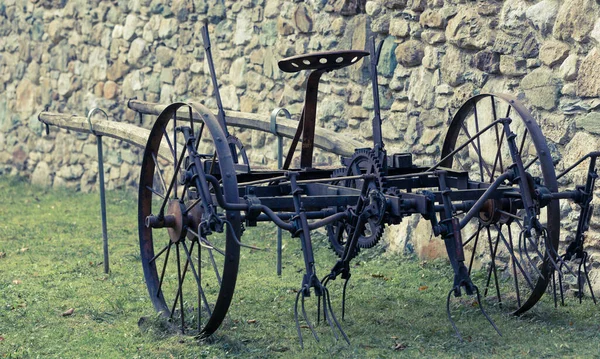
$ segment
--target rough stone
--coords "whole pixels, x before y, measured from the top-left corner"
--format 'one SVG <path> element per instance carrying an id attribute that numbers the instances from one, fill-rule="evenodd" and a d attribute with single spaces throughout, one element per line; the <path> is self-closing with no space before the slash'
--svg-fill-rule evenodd
<path id="1" fill-rule="evenodd" d="M 577 76 L 577 96 L 586 97 L 596 97 L 600 96 L 600 70 L 600 53 L 597 48 L 594 48 L 584 59 L 581 63 L 579 69 Z"/>
<path id="2" fill-rule="evenodd" d="M 113 64 L 109 66 L 106 73 L 106 77 L 108 80 L 115 81 L 120 80 L 124 75 L 128 73 L 130 68 L 124 61 L 118 60 L 113 63 Z"/>
<path id="3" fill-rule="evenodd" d="M 239 88 L 244 88 L 246 85 L 245 75 L 246 71 L 246 61 L 242 56 L 234 61 L 231 66 L 229 74 L 233 85 Z"/>
<path id="4" fill-rule="evenodd" d="M 591 38 L 594 39 L 595 42 L 597 46 L 600 45 L 600 18 L 598 18 L 595 23 L 594 27 L 591 32 L 590 35 Z"/>
<path id="5" fill-rule="evenodd" d="M 177 20 L 174 18 L 165 18 L 161 19 L 160 24 L 158 31 L 158 36 L 163 39 L 167 39 L 172 37 L 175 33 L 177 33 L 179 26 Z"/>
<path id="6" fill-rule="evenodd" d="M 296 27 L 300 33 L 311 33 L 313 26 L 313 21 L 311 15 L 309 11 L 305 5 L 299 5 L 294 14 L 294 19 Z"/>
<path id="7" fill-rule="evenodd" d="M 388 36 L 384 41 L 381 50 L 378 66 L 377 68 L 378 72 L 381 76 L 388 77 L 392 76 L 396 67 L 397 63 L 395 52 L 397 45 L 394 40 L 394 36 Z"/>
<path id="8" fill-rule="evenodd" d="M 533 106 L 550 111 L 556 108 L 558 100 L 558 96 L 560 88 L 557 80 L 551 70 L 544 68 L 540 68 L 533 71 L 522 79 L 519 87 L 524 90 L 526 97 Z"/>
<path id="9" fill-rule="evenodd" d="M 408 21 L 402 18 L 395 18 L 390 21 L 389 32 L 390 35 L 402 38 L 407 37 L 410 35 L 410 26 Z"/>
<path id="10" fill-rule="evenodd" d="M 380 14 L 382 10 L 382 8 L 381 4 L 377 1 L 367 1 L 365 5 L 365 9 L 368 16 L 374 17 Z"/>
<path id="11" fill-rule="evenodd" d="M 428 9 L 423 12 L 420 17 L 419 22 L 423 27 L 428 28 L 432 28 L 443 29 L 446 25 L 446 20 L 439 11 L 432 9 Z"/>
<path id="12" fill-rule="evenodd" d="M 499 73 L 500 69 L 500 55 L 495 52 L 487 50 L 483 50 L 475 54 L 472 60 L 471 64 L 475 67 L 480 70 L 488 73 L 495 74 Z"/>
<path id="13" fill-rule="evenodd" d="M 159 62 L 161 65 L 166 67 L 170 65 L 173 60 L 174 55 L 174 51 L 164 46 L 158 46 L 155 52 L 156 56 L 156 58 Z"/>
<path id="14" fill-rule="evenodd" d="M 559 71 L 562 78 L 567 81 L 571 81 L 577 79 L 578 63 L 578 55 L 572 54 L 567 57 L 560 66 Z"/>
<path id="15" fill-rule="evenodd" d="M 108 80 L 104 85 L 103 90 L 103 94 L 104 98 L 109 99 L 113 99 L 116 97 L 118 90 L 118 86 L 116 82 Z"/>
<path id="16" fill-rule="evenodd" d="M 577 127 L 582 129 L 588 132 L 596 135 L 600 135 L 600 112 L 591 112 L 585 115 L 577 117 L 575 122 Z"/>
<path id="17" fill-rule="evenodd" d="M 564 151 L 565 154 L 561 162 L 564 167 L 573 163 L 584 156 L 589 153 L 591 149 L 595 149 L 600 148 L 600 137 L 591 134 L 583 131 L 577 131 L 572 138 L 567 144 Z M 585 183 L 587 175 L 588 166 L 578 166 L 566 175 L 567 179 L 570 179 L 573 183 L 580 184 Z M 560 170 L 556 169 L 558 173 Z"/>
<path id="18" fill-rule="evenodd" d="M 130 65 L 136 65 L 140 59 L 148 54 L 147 44 L 146 41 L 140 38 L 137 38 L 131 43 L 129 51 L 127 55 L 127 60 Z M 103 79 L 98 79 L 101 80 Z"/>
<path id="19" fill-rule="evenodd" d="M 233 39 L 234 44 L 239 45 L 243 45 L 249 43 L 252 38 L 254 31 L 254 25 L 249 17 L 238 17 L 236 21 L 235 31 Z"/>
<path id="20" fill-rule="evenodd" d="M 32 184 L 44 187 L 52 187 L 52 182 L 51 171 L 49 166 L 46 162 L 40 161 L 42 162 L 38 162 L 31 176 L 31 180 Z"/>
<path id="21" fill-rule="evenodd" d="M 594 0 L 565 0 L 562 4 L 557 15 L 553 30 L 553 36 L 559 40 L 568 41 L 572 39 L 579 42 L 583 41 L 592 29 L 596 20 L 597 6 Z"/>
<path id="22" fill-rule="evenodd" d="M 453 46 L 448 46 L 446 53 L 442 58 L 440 67 L 442 80 L 451 86 L 456 86 L 464 83 L 470 71 L 470 66 L 468 66 L 469 62 L 465 61 L 465 54 L 457 48 Z"/>
<path id="23" fill-rule="evenodd" d="M 426 30 L 421 33 L 421 39 L 426 43 L 431 45 L 435 45 L 443 43 L 446 41 L 445 32 L 441 31 L 430 30 Z"/>
<path id="24" fill-rule="evenodd" d="M 448 22 L 446 29 L 446 37 L 449 42 L 461 48 L 470 49 L 482 49 L 488 45 L 489 34 L 489 30 L 486 23 L 473 8 L 464 8 L 458 12 L 458 14 Z"/>
<path id="25" fill-rule="evenodd" d="M 33 83 L 27 79 L 23 79 L 18 85 L 16 89 L 16 103 L 15 110 L 20 113 L 24 113 L 26 115 L 30 114 L 35 107 L 36 103 L 36 91 L 35 87 Z M 7 117 L 6 114 L 2 118 L 3 121 Z"/>
<path id="26" fill-rule="evenodd" d="M 542 62 L 547 66 L 552 67 L 560 63 L 568 57 L 569 53 L 569 46 L 563 42 L 555 41 L 549 41 L 544 43 L 540 49 L 539 53 L 539 57 Z"/>
<path id="27" fill-rule="evenodd" d="M 536 28 L 541 31 L 542 35 L 547 35 L 551 31 L 557 15 L 560 4 L 560 0 L 543 0 L 529 7 L 526 11 L 526 15 L 527 19 L 531 21 Z"/>
<path id="28" fill-rule="evenodd" d="M 507 76 L 515 77 L 516 76 L 521 76 L 527 73 L 527 63 L 525 59 L 519 58 L 513 56 L 505 55 L 501 55 L 500 58 L 500 64 L 499 68 L 501 73 Z"/>
<path id="29" fill-rule="evenodd" d="M 277 32 L 282 36 L 287 36 L 293 34 L 295 31 L 294 27 L 288 22 L 283 19 L 284 18 L 279 18 L 277 22 Z"/>
<path id="30" fill-rule="evenodd" d="M 125 24 L 122 28 L 122 35 L 123 39 L 127 41 L 131 41 L 135 35 L 136 28 L 138 23 L 138 19 L 136 15 L 134 14 L 128 14 L 125 20 Z M 114 30 L 113 33 L 114 35 Z"/>
<path id="31" fill-rule="evenodd" d="M 526 11 L 528 4 L 523 1 L 519 0 L 505 0 L 499 15 L 501 27 L 502 30 L 509 33 L 519 35 L 524 27 L 523 25 L 526 21 Z"/>
<path id="32" fill-rule="evenodd" d="M 397 46 L 395 53 L 397 61 L 401 64 L 406 67 L 411 67 L 420 65 L 424 55 L 424 45 L 420 41 L 414 40 L 410 40 Z"/>
<path id="33" fill-rule="evenodd" d="M 72 79 L 72 75 L 69 73 L 61 73 L 58 80 L 58 84 L 57 91 L 60 95 L 65 96 L 69 95 L 71 91 Z"/>

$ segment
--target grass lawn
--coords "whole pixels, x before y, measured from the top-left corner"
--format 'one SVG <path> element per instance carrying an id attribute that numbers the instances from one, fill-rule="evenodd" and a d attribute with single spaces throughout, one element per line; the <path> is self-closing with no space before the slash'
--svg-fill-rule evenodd
<path id="1" fill-rule="evenodd" d="M 342 324 L 351 341 L 350 346 L 343 341 L 335 342 L 328 326 L 322 324 L 316 328 L 321 339 L 318 343 L 304 328 L 305 348 L 300 349 L 293 318 L 294 291 L 300 286 L 303 264 L 298 242 L 284 234 L 283 275 L 279 278 L 275 272 L 275 228 L 271 225 L 248 228 L 243 241 L 271 249 L 267 251 L 252 251 L 243 247 L 237 288 L 227 320 L 212 338 L 202 341 L 170 330 L 164 319 L 155 314 L 144 283 L 137 240 L 137 203 L 135 193 L 114 191 L 107 194 L 110 258 L 111 274 L 103 274 L 101 232 L 98 195 L 33 187 L 16 178 L 0 177 L 0 358 L 72 358 L 287 357 L 493 357 L 600 357 L 600 308 L 587 299 L 581 306 L 571 297 L 564 307 L 555 308 L 549 295 L 530 312 L 519 318 L 505 314 L 506 310 L 486 300 L 486 308 L 504 335 L 499 337 L 470 300 L 453 299 L 453 315 L 466 341 L 459 343 L 446 317 L 445 297 L 451 286 L 451 267 L 443 260 L 424 263 L 412 257 L 384 253 L 381 247 L 365 251 L 355 260 L 349 286 L 346 321 Z M 324 275 L 337 260 L 323 236 L 316 234 L 314 240 L 319 274 Z M 341 282 L 336 280 L 331 286 L 333 305 L 340 317 Z M 312 317 L 316 318 L 316 305 L 312 296 L 307 307 Z M 72 307 L 72 315 L 63 316 Z"/>

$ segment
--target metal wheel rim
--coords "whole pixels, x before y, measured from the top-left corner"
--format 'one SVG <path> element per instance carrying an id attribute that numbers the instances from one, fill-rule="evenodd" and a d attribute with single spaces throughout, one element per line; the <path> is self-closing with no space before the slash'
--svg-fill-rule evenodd
<path id="1" fill-rule="evenodd" d="M 503 94 L 481 94 L 471 98 L 463 104 L 454 117 L 449 127 L 442 149 L 441 158 L 448 156 L 456 147 L 458 138 L 461 131 L 463 122 L 479 102 L 487 98 L 499 99 L 506 103 L 519 115 L 531 137 L 532 142 L 539 157 L 539 162 L 545 186 L 552 192 L 557 192 L 557 180 L 549 148 L 539 127 L 528 110 L 514 97 Z M 542 275 L 538 277 L 534 287 L 528 297 L 512 314 L 519 315 L 531 309 L 541 298 L 545 292 L 551 279 L 553 268 L 546 252 L 541 270 Z M 552 200 L 546 208 L 548 239 L 551 246 L 555 253 L 558 249 L 560 228 L 558 200 Z M 453 155 L 439 164 L 444 167 L 452 168 L 454 157 Z"/>
<path id="2" fill-rule="evenodd" d="M 175 103 L 166 107 L 164 111 L 158 116 L 149 136 L 143 159 L 139 186 L 138 215 L 138 221 L 140 249 L 145 280 L 151 300 L 156 310 L 166 317 L 170 316 L 171 312 L 162 292 L 158 290 L 159 276 L 156 266 L 156 261 L 150 262 L 155 257 L 155 247 L 152 234 L 153 230 L 145 226 L 145 219 L 152 211 L 152 192 L 147 188 L 152 188 L 156 166 L 154 158 L 159 152 L 160 144 L 163 138 L 163 129 L 181 107 L 188 106 L 197 116 L 193 116 L 201 119 L 213 141 L 222 176 L 222 189 L 225 200 L 229 203 L 235 203 L 239 201 L 237 190 L 237 182 L 232 158 L 225 135 L 216 118 L 203 105 L 192 103 Z M 221 281 L 216 300 L 209 318 L 199 330 L 198 336 L 207 337 L 216 331 L 225 317 L 231 303 L 236 283 L 239 264 L 239 246 L 232 236 L 241 237 L 241 224 L 239 211 L 225 211 L 226 217 L 232 226 L 226 226 L 225 252 L 221 272 Z M 156 248 L 160 250 L 160 243 Z"/>

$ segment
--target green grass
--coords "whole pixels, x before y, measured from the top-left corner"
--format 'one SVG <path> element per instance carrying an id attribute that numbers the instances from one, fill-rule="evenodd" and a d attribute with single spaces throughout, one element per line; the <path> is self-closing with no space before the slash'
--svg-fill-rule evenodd
<path id="1" fill-rule="evenodd" d="M 17 178 L 0 178 L 0 342 L 0 358 L 57 357 L 65 358 L 234 357 L 416 357 L 598 357 L 600 353 L 600 309 L 588 300 L 581 305 L 569 298 L 566 307 L 555 309 L 549 297 L 524 316 L 517 318 L 505 314 L 502 308 L 486 301 L 486 308 L 504 334 L 499 337 L 470 301 L 453 299 L 453 314 L 466 341 L 458 342 L 446 318 L 445 297 L 451 285 L 451 271 L 444 260 L 424 263 L 410 257 L 382 253 L 381 248 L 364 251 L 354 263 L 348 294 L 347 320 L 342 324 L 350 338 L 351 346 L 342 341 L 335 343 L 328 327 L 321 324 L 317 329 L 322 341 L 316 342 L 304 328 L 305 348 L 300 350 L 293 320 L 294 291 L 300 286 L 303 266 L 298 241 L 284 234 L 284 266 L 282 278 L 275 274 L 275 229 L 270 225 L 249 228 L 244 235 L 244 241 L 271 249 L 265 252 L 242 249 L 241 268 L 237 289 L 229 315 L 221 329 L 209 340 L 201 341 L 172 331 L 162 318 L 155 314 L 144 284 L 137 242 L 136 194 L 128 192 L 111 192 L 107 194 L 111 274 L 103 274 L 98 196 L 61 190 L 41 189 L 22 182 Z M 324 275 L 336 259 L 322 235 L 315 235 L 314 242 L 319 274 Z M 331 284 L 333 304 L 340 316 L 341 284 L 339 280 Z M 314 320 L 316 305 L 312 296 L 307 306 Z M 68 308 L 75 308 L 72 316 L 61 316 Z"/>

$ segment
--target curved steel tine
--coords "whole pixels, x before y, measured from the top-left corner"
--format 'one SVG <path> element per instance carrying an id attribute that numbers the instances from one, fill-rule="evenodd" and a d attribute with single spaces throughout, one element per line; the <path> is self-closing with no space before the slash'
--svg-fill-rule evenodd
<path id="1" fill-rule="evenodd" d="M 583 265 L 585 258 L 582 258 L 578 266 L 577 279 L 578 288 L 579 294 L 578 292 L 579 301 L 580 305 L 582 303 L 583 293 L 583 285 L 581 275 L 581 269 Z"/>
<path id="2" fill-rule="evenodd" d="M 553 299 L 555 308 L 559 307 L 558 306 L 557 301 L 556 280 L 556 271 L 553 271 L 552 276 Z"/>
<path id="3" fill-rule="evenodd" d="M 303 339 L 300 327 L 298 315 L 298 304 L 300 295 L 302 294 L 302 290 L 299 290 L 296 296 L 294 308 L 294 316 L 297 332 L 299 339 L 300 345 L 302 349 L 304 348 L 303 343 Z"/>
<path id="4" fill-rule="evenodd" d="M 317 303 L 317 324 L 321 323 L 320 322 L 321 304 L 320 300 L 318 300 Z M 326 287 L 331 277 L 330 275 L 326 275 L 321 281 L 323 287 Z"/>
<path id="5" fill-rule="evenodd" d="M 565 305 L 564 300 L 564 291 L 562 281 L 563 275 L 562 271 L 559 271 L 559 277 L 558 275 L 560 293 L 561 301 L 561 305 L 563 306 Z"/>
<path id="6" fill-rule="evenodd" d="M 328 300 L 328 290 L 326 287 L 322 287 L 323 312 L 325 321 L 327 321 L 327 322 L 331 329 L 335 339 L 338 342 L 339 338 L 332 323 L 331 318 L 328 314 L 328 310 L 331 311 L 332 316 L 333 311 L 331 309 L 330 304 Z M 319 296 L 318 301 L 322 300 Z"/>
<path id="7" fill-rule="evenodd" d="M 492 326 L 501 337 L 503 335 L 502 334 L 496 325 L 486 312 L 483 307 L 483 306 L 481 302 L 481 298 L 479 290 L 477 286 L 473 285 L 474 288 L 476 293 L 478 305 L 480 310 L 485 317 Z"/>
<path id="8" fill-rule="evenodd" d="M 346 291 L 348 282 L 350 278 L 349 276 L 345 281 L 343 287 L 342 306 L 342 321 L 344 321 L 345 317 L 345 311 L 346 295 Z"/>
<path id="9" fill-rule="evenodd" d="M 307 324 L 307 325 L 311 331 L 317 342 L 319 341 L 319 338 L 313 326 L 309 320 L 305 308 L 305 298 L 304 294 L 302 294 L 301 299 L 301 304 L 302 314 L 304 319 Z M 307 288 L 308 290 L 310 289 L 308 288 Z M 303 292 L 303 291 L 304 290 L 300 291 Z"/>
<path id="10" fill-rule="evenodd" d="M 461 342 L 465 342 L 464 341 L 454 321 L 451 316 L 450 307 L 450 299 L 452 294 L 456 289 L 456 287 L 450 290 L 447 296 L 446 306 L 446 310 L 448 318 L 448 319 L 456 334 L 458 338 Z"/>
<path id="11" fill-rule="evenodd" d="M 520 242 L 522 237 L 523 239 L 524 244 L 522 253 L 523 252 L 524 252 L 528 260 L 529 265 L 535 270 L 540 277 L 543 277 L 541 273 L 533 262 L 532 258 L 530 257 L 529 252 L 527 248 L 526 238 L 531 239 L 525 235 L 525 230 L 522 230 L 520 236 Z M 532 242 L 532 245 L 533 243 L 535 248 L 535 243 Z M 540 256 L 541 259 L 544 256 Z"/>
<path id="12" fill-rule="evenodd" d="M 583 259 L 584 263 L 584 272 L 588 285 L 594 304 L 597 304 L 597 302 L 589 277 L 589 273 L 587 265 L 587 260 L 589 257 L 588 253 L 587 251 L 583 251 L 584 257 Z"/>
<path id="13" fill-rule="evenodd" d="M 547 230 L 544 228 L 542 228 L 541 235 L 544 241 L 544 247 L 546 248 L 547 252 L 552 252 L 548 256 L 549 259 L 553 266 L 555 270 L 559 270 L 559 267 L 555 259 L 555 258 L 559 258 L 558 253 L 552 248 L 548 245 L 547 234 Z M 536 246 L 536 250 L 538 253 L 538 255 L 541 255 L 541 251 L 540 253 Z M 540 257 L 543 258 L 543 256 Z"/>
<path id="14" fill-rule="evenodd" d="M 327 303 L 329 307 L 330 313 L 331 311 L 331 316 L 338 329 L 345 340 L 349 345 L 350 343 L 350 342 L 348 337 L 342 328 L 334 313 L 332 309 L 329 293 L 327 289 L 325 289 L 325 290 L 327 297 Z M 336 338 L 337 340 L 337 335 Z"/>

